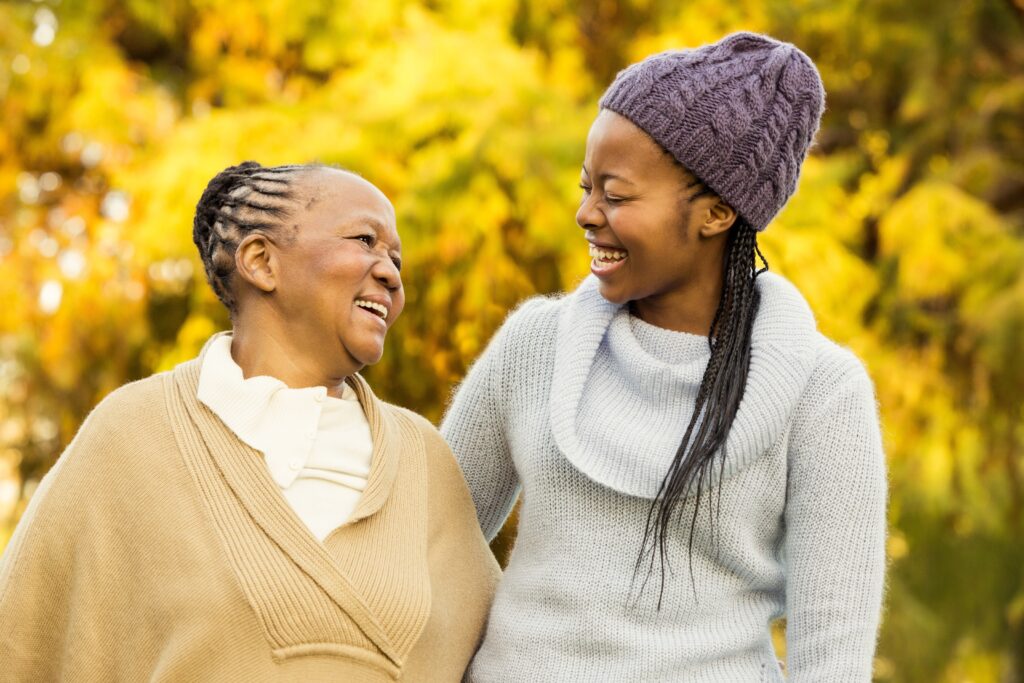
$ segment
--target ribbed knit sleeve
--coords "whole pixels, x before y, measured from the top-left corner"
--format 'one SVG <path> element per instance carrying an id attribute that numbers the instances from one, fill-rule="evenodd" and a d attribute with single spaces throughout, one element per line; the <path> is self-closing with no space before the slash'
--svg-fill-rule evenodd
<path id="1" fill-rule="evenodd" d="M 509 405 L 514 381 L 513 373 L 523 369 L 516 366 L 516 350 L 523 345 L 516 341 L 529 336 L 531 312 L 551 304 L 549 300 L 534 299 L 526 302 L 511 314 L 470 369 L 450 405 L 440 427 L 441 434 L 449 444 L 462 470 L 473 498 L 481 528 L 488 542 L 495 537 L 510 513 L 519 491 L 520 484 L 511 455 L 508 438 Z"/>
<path id="2" fill-rule="evenodd" d="M 3 681 L 89 680 L 78 667 L 93 653 L 113 651 L 115 642 L 122 642 L 124 634 L 107 625 L 101 605 L 117 603 L 91 589 L 98 583 L 104 552 L 124 532 L 121 521 L 110 513 L 123 488 L 118 477 L 124 447 L 131 439 L 126 402 L 138 413 L 148 415 L 159 413 L 143 382 L 124 386 L 107 397 L 94 409 L 52 469 L 42 479 L 0 560 L 0 658 Z M 104 670 L 112 674 L 112 663 L 104 662 Z"/>
<path id="3" fill-rule="evenodd" d="M 65 633 L 52 624 L 68 622 L 67 607 L 71 588 L 74 540 L 83 533 L 74 510 L 60 501 L 63 481 L 54 486 L 55 479 L 63 479 L 59 472 L 64 463 L 59 462 L 42 480 L 0 561 L 0 654 L 5 680 L 31 681 L 55 680 L 60 677 L 61 659 L 52 655 L 65 649 Z M 71 456 L 70 449 L 63 456 L 65 462 Z"/>
<path id="4" fill-rule="evenodd" d="M 806 390 L 794 420 L 789 453 L 789 479 L 785 512 L 786 536 L 786 565 L 787 659 L 789 680 L 798 683 L 870 682 L 884 581 L 886 522 L 886 471 L 873 385 L 859 362 L 849 353 L 832 346 Z"/>

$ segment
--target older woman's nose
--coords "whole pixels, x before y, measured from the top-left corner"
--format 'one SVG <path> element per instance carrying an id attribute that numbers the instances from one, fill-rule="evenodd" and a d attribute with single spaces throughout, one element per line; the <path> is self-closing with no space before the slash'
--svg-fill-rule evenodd
<path id="1" fill-rule="evenodd" d="M 382 284 L 389 290 L 395 290 L 401 287 L 401 277 L 399 269 L 389 256 L 385 256 L 378 259 L 373 269 L 372 274 L 375 279 Z"/>

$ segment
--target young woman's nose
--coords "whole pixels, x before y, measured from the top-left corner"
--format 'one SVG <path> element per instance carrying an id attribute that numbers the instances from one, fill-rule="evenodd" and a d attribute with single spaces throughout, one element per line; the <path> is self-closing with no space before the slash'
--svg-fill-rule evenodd
<path id="1" fill-rule="evenodd" d="M 592 229 L 601 227 L 604 223 L 604 214 L 596 207 L 597 201 L 593 193 L 589 193 L 584 196 L 576 213 L 576 221 L 578 226 L 584 229 Z"/>

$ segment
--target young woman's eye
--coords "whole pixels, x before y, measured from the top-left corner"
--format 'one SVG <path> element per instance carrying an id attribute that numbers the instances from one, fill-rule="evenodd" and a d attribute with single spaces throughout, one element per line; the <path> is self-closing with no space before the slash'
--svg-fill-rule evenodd
<path id="1" fill-rule="evenodd" d="M 625 201 L 626 198 L 615 195 L 608 194 L 606 193 L 605 197 L 606 201 L 610 204 L 617 204 Z"/>
<path id="2" fill-rule="evenodd" d="M 591 192 L 591 188 L 588 186 L 580 182 L 579 186 L 581 190 L 582 190 L 584 194 L 588 194 Z"/>

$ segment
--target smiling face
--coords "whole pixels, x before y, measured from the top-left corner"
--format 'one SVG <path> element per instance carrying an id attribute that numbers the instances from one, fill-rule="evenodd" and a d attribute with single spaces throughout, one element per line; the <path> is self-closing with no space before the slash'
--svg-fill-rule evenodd
<path id="1" fill-rule="evenodd" d="M 372 184 L 350 173 L 327 168 L 317 168 L 301 174 L 294 180 L 298 204 L 279 231 L 289 238 L 273 240 L 272 257 L 277 260 L 271 308 L 289 337 L 288 343 L 301 359 L 317 367 L 314 371 L 330 377 L 344 377 L 382 358 L 386 333 L 402 311 L 405 299 L 400 276 L 401 243 L 396 228 L 395 211 L 386 197 Z"/>
<path id="2" fill-rule="evenodd" d="M 615 112 L 603 109 L 590 128 L 581 176 L 583 195 L 576 219 L 590 245 L 591 271 L 598 277 L 601 296 L 614 304 L 632 303 L 639 317 L 664 327 L 707 333 L 707 329 L 698 330 L 686 328 L 703 326 L 708 306 L 712 313 L 720 295 L 726 233 L 734 220 L 734 213 L 712 194 L 694 197 L 703 188 L 642 130 Z"/>

